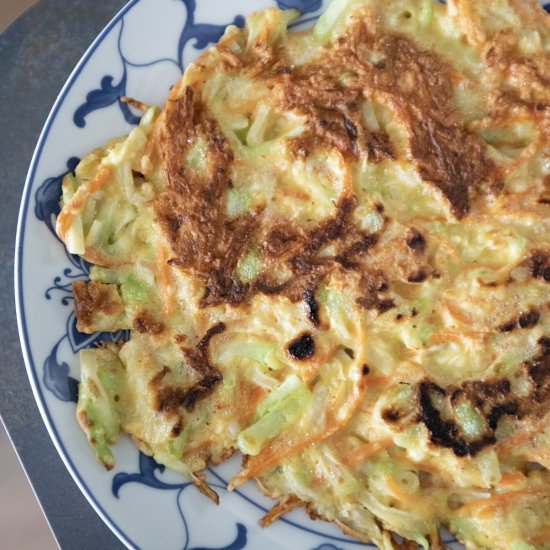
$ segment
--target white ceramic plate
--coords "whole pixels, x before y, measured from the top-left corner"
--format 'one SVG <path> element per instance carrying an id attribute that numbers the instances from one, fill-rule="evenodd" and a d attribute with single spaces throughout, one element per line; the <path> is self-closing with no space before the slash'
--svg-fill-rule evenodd
<path id="1" fill-rule="evenodd" d="M 301 511 L 294 511 L 264 531 L 256 523 L 273 504 L 250 483 L 241 490 L 230 493 L 225 490 L 227 480 L 239 469 L 238 458 L 208 473 L 209 480 L 221 495 L 221 505 L 216 507 L 180 476 L 168 471 L 137 451 L 126 437 L 115 446 L 116 468 L 107 473 L 99 464 L 74 418 L 78 373 L 76 352 L 100 339 L 118 340 L 121 335 L 101 334 L 87 336 L 76 332 L 72 303 L 71 282 L 88 276 L 88 265 L 79 258 L 67 254 L 54 232 L 55 217 L 59 210 L 60 183 L 63 174 L 74 167 L 80 157 L 114 136 L 128 133 L 137 118 L 130 108 L 117 100 L 121 94 L 161 106 L 170 86 L 179 78 L 184 67 L 206 47 L 216 41 L 228 23 L 242 24 L 244 14 L 272 5 L 283 8 L 296 7 L 303 12 L 302 25 L 314 20 L 328 0 L 132 0 L 105 28 L 86 53 L 65 85 L 44 127 L 34 155 L 24 193 L 19 220 L 16 265 L 16 300 L 20 333 L 27 369 L 38 405 L 51 436 L 62 458 L 82 492 L 107 524 L 127 546 L 145 549 L 224 550 L 252 549 L 345 550 L 366 546 L 343 535 L 335 526 L 319 521 L 313 522 Z"/>

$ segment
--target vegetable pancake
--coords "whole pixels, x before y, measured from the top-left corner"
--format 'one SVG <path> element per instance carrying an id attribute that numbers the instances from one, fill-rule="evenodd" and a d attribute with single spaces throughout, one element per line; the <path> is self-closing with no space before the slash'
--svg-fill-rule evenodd
<path id="1" fill-rule="evenodd" d="M 288 32 L 287 26 L 299 12 L 270 9 L 249 15 L 243 30 L 230 25 L 219 42 L 191 65 L 170 93 L 162 112 L 151 106 L 129 136 L 113 140 L 90 154 L 65 178 L 57 231 L 69 250 L 92 263 L 90 281 L 73 283 L 78 329 L 85 333 L 130 329 L 129 340 L 82 351 L 77 417 L 100 461 L 109 469 L 115 463 L 110 447 L 124 431 L 141 451 L 190 478 L 203 493 L 218 501 L 200 472 L 241 450 L 244 468 L 231 482 L 231 489 L 252 478 L 278 503 L 262 522 L 265 526 L 292 508 L 304 506 L 312 516 L 336 522 L 345 532 L 383 548 L 442 548 L 438 530 L 444 525 L 471 549 L 550 549 L 550 215 L 550 19 L 534 1 L 499 1 L 334 0 L 310 32 Z"/>

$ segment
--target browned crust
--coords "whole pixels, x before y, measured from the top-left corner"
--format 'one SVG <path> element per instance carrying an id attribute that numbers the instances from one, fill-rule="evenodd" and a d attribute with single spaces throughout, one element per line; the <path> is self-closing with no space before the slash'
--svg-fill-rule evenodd
<path id="1" fill-rule="evenodd" d="M 550 282 L 550 252 L 543 250 L 536 250 L 527 258 L 525 263 L 529 268 L 533 277 L 533 278 L 545 281 L 546 282 Z"/>
<path id="2" fill-rule="evenodd" d="M 395 100 L 393 104 L 398 115 L 408 126 L 410 134 L 409 154 L 417 166 L 420 176 L 438 188 L 448 200 L 456 217 L 461 218 L 468 213 L 473 198 L 480 189 L 482 182 L 491 179 L 496 166 L 485 156 L 485 146 L 480 139 L 468 132 L 460 123 L 455 113 L 450 67 L 434 54 L 421 51 L 407 38 L 400 36 L 385 36 L 376 41 L 375 48 L 384 55 L 385 63 L 374 72 L 374 86 L 392 95 Z"/>
<path id="3" fill-rule="evenodd" d="M 77 329 L 81 332 L 88 332 L 93 326 L 94 316 L 100 313 L 110 316 L 118 314 L 122 312 L 122 306 L 120 301 L 113 300 L 112 291 L 110 286 L 94 281 L 87 282 L 80 280 L 73 282 L 72 287 L 75 300 L 74 305 L 75 313 L 77 320 Z"/>
<path id="4" fill-rule="evenodd" d="M 538 421 L 548 412 L 550 405 L 550 338 L 542 336 L 539 340 L 539 352 L 532 358 L 524 363 L 522 371 L 531 383 L 531 391 L 529 395 L 522 397 L 515 396 L 512 391 L 510 381 L 505 378 L 467 381 L 444 388 L 429 380 L 422 381 L 417 388 L 417 421 L 424 423 L 429 431 L 432 444 L 451 449 L 458 457 L 473 456 L 485 447 L 496 444 L 495 432 L 501 416 L 508 416 L 525 421 Z M 440 411 L 434 404 L 433 397 L 447 400 L 452 408 L 464 401 L 483 416 L 486 430 L 477 439 L 469 439 L 465 437 L 454 419 L 444 419 Z"/>
<path id="5" fill-rule="evenodd" d="M 316 326 L 320 325 L 319 311 L 315 299 L 315 290 L 320 280 L 338 266 L 348 269 L 356 268 L 358 258 L 376 244 L 378 237 L 358 230 L 351 221 L 357 200 L 347 195 L 340 198 L 333 217 L 324 220 L 307 233 L 303 233 L 288 222 L 277 223 L 266 231 L 261 226 L 261 210 L 230 220 L 225 215 L 225 193 L 230 185 L 226 175 L 233 157 L 227 141 L 191 88 L 187 87 L 181 97 L 173 99 L 166 115 L 166 122 L 159 140 L 159 146 L 169 187 L 154 204 L 158 219 L 174 253 L 169 263 L 203 280 L 205 290 L 200 307 L 213 306 L 224 302 L 236 305 L 255 293 L 277 294 L 282 293 L 294 302 L 304 300 L 310 320 Z M 237 261 L 253 243 L 258 243 L 269 261 L 287 264 L 293 274 L 289 281 L 275 282 L 262 273 L 253 283 L 243 283 L 236 272 Z M 182 163 L 189 145 L 200 137 L 208 141 L 209 166 L 204 174 L 186 172 Z M 334 257 L 320 257 L 321 248 L 329 242 L 335 243 L 338 251 Z"/>
<path id="6" fill-rule="evenodd" d="M 155 319 L 149 312 L 145 311 L 140 311 L 135 317 L 133 323 L 133 329 L 142 334 L 160 335 L 164 331 L 165 327 L 164 323 Z"/>
<path id="7" fill-rule="evenodd" d="M 222 375 L 210 362 L 208 347 L 211 339 L 225 330 L 225 324 L 220 322 L 210 328 L 201 339 L 194 349 L 182 348 L 182 352 L 187 359 L 189 367 L 197 374 L 199 380 L 190 387 L 185 388 L 180 386 L 161 385 L 165 377 L 171 370 L 165 366 L 149 383 L 149 387 L 153 389 L 155 402 L 154 406 L 157 411 L 172 415 L 177 413 L 179 409 L 183 408 L 191 412 L 200 401 L 211 395 L 217 385 L 222 379 Z"/>
<path id="8" fill-rule="evenodd" d="M 304 157 L 319 147 L 330 150 L 336 149 L 346 158 L 364 156 L 372 162 L 378 162 L 385 158 L 394 158 L 393 148 L 388 135 L 384 133 L 370 131 L 364 123 L 359 105 L 362 95 L 361 90 L 336 85 L 334 67 L 329 63 L 328 67 L 324 65 L 307 66 L 280 77 L 285 86 L 285 99 L 282 108 L 294 110 L 308 117 L 309 127 L 306 133 L 293 140 L 291 149 L 295 156 Z"/>
<path id="9" fill-rule="evenodd" d="M 260 527 L 266 528 L 281 517 L 294 509 L 304 505 L 304 501 L 293 495 L 284 497 L 268 511 L 264 517 L 259 520 Z"/>
<path id="10" fill-rule="evenodd" d="M 215 305 L 222 302 L 239 303 L 249 288 L 235 276 L 235 268 L 239 258 L 245 251 L 251 234 L 258 223 L 259 212 L 253 212 L 235 220 L 228 220 L 225 216 L 225 192 L 229 187 L 228 170 L 233 154 L 221 130 L 191 87 L 187 86 L 181 96 L 169 100 L 164 125 L 159 133 L 158 146 L 168 184 L 167 188 L 155 201 L 154 205 L 158 220 L 171 246 L 174 255 L 169 262 L 205 281 L 205 293 L 201 305 Z M 207 142 L 207 166 L 205 170 L 194 172 L 186 170 L 184 160 L 189 149 L 199 138 Z"/>
<path id="11" fill-rule="evenodd" d="M 356 201 L 347 191 L 338 200 L 335 215 L 306 233 L 286 221 L 275 222 L 271 227 L 264 228 L 261 209 L 230 220 L 225 214 L 225 196 L 231 183 L 227 177 L 234 157 L 227 140 L 197 92 L 187 86 L 170 97 L 157 137 L 157 147 L 169 186 L 154 203 L 158 220 L 169 241 L 172 251 L 171 264 L 204 281 L 204 295 L 199 305 L 203 307 L 227 303 L 237 305 L 255 293 L 284 294 L 292 301 L 304 300 L 308 317 L 315 326 L 321 324 L 315 300 L 315 288 L 333 269 L 360 270 L 359 258 L 377 244 L 378 236 L 362 232 L 352 223 Z M 474 196 L 481 190 L 482 182 L 490 179 L 494 166 L 485 156 L 484 144 L 461 125 L 456 117 L 450 80 L 451 68 L 434 54 L 421 51 L 408 39 L 402 36 L 373 37 L 361 23 L 324 53 L 323 64 L 313 62 L 297 68 L 287 67 L 284 51 L 277 51 L 277 57 L 268 58 L 266 52 L 256 58 L 248 52 L 240 63 L 226 66 L 226 71 L 241 70 L 243 62 L 256 78 L 282 89 L 281 108 L 304 114 L 308 122 L 307 132 L 292 141 L 291 149 L 298 155 L 307 155 L 316 148 L 336 150 L 348 161 L 363 157 L 373 162 L 396 157 L 388 135 L 368 129 L 359 107 L 364 98 L 383 94 L 394 113 L 409 130 L 409 155 L 423 179 L 434 185 L 448 200 L 452 211 L 459 218 L 467 214 Z M 259 245 L 268 261 L 263 273 L 252 283 L 244 283 L 235 272 L 238 260 L 250 247 Z M 187 152 L 198 138 L 207 142 L 207 167 L 198 173 L 187 169 L 184 161 Z M 288 281 L 272 281 L 267 275 L 271 262 L 285 262 L 293 273 Z M 362 307 L 373 307 L 382 312 L 394 306 L 390 298 L 375 301 L 371 297 L 359 301 Z M 385 59 L 375 65 L 363 58 L 365 46 L 378 51 Z M 428 277 L 429 271 L 417 269 L 406 274 L 409 282 L 420 283 Z M 337 252 L 331 259 L 319 254 L 328 241 L 336 245 Z M 344 84 L 334 81 L 344 66 L 353 74 Z M 417 254 L 423 252 L 422 236 L 409 238 Z"/>
<path id="12" fill-rule="evenodd" d="M 468 213 L 473 199 L 485 182 L 490 182 L 495 190 L 500 185 L 493 180 L 496 170 L 495 164 L 486 157 L 484 143 L 476 136 L 467 131 L 456 116 L 451 81 L 452 68 L 435 54 L 418 49 L 413 42 L 404 36 L 390 35 L 375 37 L 370 34 L 363 23 L 358 23 L 347 32 L 332 49 L 326 51 L 322 64 L 313 64 L 279 77 L 285 85 L 285 107 L 297 110 L 307 115 L 310 121 L 310 132 L 296 139 L 293 148 L 296 155 L 303 156 L 319 144 L 339 150 L 346 157 L 364 155 L 372 162 L 396 156 L 387 134 L 369 131 L 358 109 L 358 103 L 364 96 L 373 97 L 378 93 L 384 94 L 388 105 L 406 126 L 409 132 L 409 157 L 415 164 L 422 179 L 432 184 L 446 197 L 455 216 L 460 219 Z M 367 46 L 382 55 L 381 61 L 375 64 L 364 59 L 362 53 Z M 334 76 L 341 73 L 345 66 L 352 75 L 345 84 L 339 85 Z"/>

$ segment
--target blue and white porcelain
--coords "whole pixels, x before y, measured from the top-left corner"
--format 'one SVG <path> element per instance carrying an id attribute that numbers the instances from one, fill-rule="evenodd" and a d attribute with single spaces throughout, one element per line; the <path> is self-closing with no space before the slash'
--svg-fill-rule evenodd
<path id="1" fill-rule="evenodd" d="M 115 447 L 116 467 L 109 473 L 98 463 L 75 419 L 78 373 L 77 352 L 99 340 L 117 341 L 123 334 L 82 335 L 76 331 L 71 284 L 73 280 L 87 277 L 89 265 L 80 258 L 67 254 L 54 232 L 55 217 L 59 211 L 61 175 L 74 168 L 80 157 L 114 136 L 126 134 L 139 119 L 130 106 L 119 101 L 120 95 L 128 95 L 149 104 L 162 105 L 170 86 L 179 78 L 186 65 L 205 48 L 217 41 L 227 24 L 242 25 L 245 14 L 271 5 L 300 9 L 303 15 L 297 24 L 310 25 L 330 0 L 132 0 L 111 21 L 88 50 L 66 83 L 42 131 L 30 169 L 21 206 L 16 249 L 16 300 L 21 342 L 31 384 L 42 415 L 53 441 L 72 476 L 93 507 L 118 537 L 130 548 L 170 550 L 238 550 L 243 548 L 269 550 L 348 550 L 369 547 L 342 534 L 335 526 L 319 521 L 313 522 L 302 510 L 295 510 L 264 531 L 256 524 L 273 503 L 262 495 L 252 483 L 233 493 L 226 491 L 226 482 L 239 468 L 238 457 L 206 474 L 220 495 L 220 506 L 216 507 L 178 474 L 169 471 L 141 453 L 124 437 Z M 462 547 L 449 540 L 450 548 L 457 549 Z"/>

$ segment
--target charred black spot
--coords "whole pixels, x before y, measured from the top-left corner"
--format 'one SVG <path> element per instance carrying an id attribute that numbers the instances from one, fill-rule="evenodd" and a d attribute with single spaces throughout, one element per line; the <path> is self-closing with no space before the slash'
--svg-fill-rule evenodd
<path id="1" fill-rule="evenodd" d="M 412 307 L 414 308 L 411 311 L 411 316 L 413 317 L 417 316 L 418 312 L 416 309 L 417 308 Z"/>
<path id="2" fill-rule="evenodd" d="M 280 283 L 276 283 L 268 280 L 264 278 L 260 277 L 255 281 L 254 286 L 255 290 L 267 295 L 273 295 L 278 294 L 284 292 L 288 288 L 290 283 L 287 281 Z"/>
<path id="3" fill-rule="evenodd" d="M 303 295 L 303 300 L 307 313 L 307 317 L 312 323 L 316 327 L 320 326 L 319 307 L 315 297 L 315 292 L 313 288 L 306 288 Z"/>
<path id="4" fill-rule="evenodd" d="M 430 433 L 430 439 L 433 444 L 450 449 L 459 457 L 474 455 L 486 446 L 496 443 L 496 438 L 493 432 L 500 417 L 505 414 L 514 414 L 517 410 L 517 404 L 511 401 L 492 407 L 488 415 L 488 423 L 493 431 L 484 434 L 474 440 L 468 440 L 461 436 L 459 428 L 454 421 L 442 419 L 440 411 L 432 404 L 432 395 L 436 394 L 442 397 L 446 397 L 446 390 L 431 381 L 424 381 L 418 385 L 418 404 L 420 411 L 418 415 L 418 420 L 424 423 Z M 476 390 L 487 386 L 487 394 L 494 394 L 500 390 L 509 390 L 509 384 L 500 385 L 500 380 L 496 384 L 479 382 L 473 382 Z M 456 401 L 461 395 L 466 394 L 475 388 L 463 387 L 470 383 L 467 382 L 452 391 L 451 402 Z M 479 400 L 482 406 L 484 401 Z"/>
<path id="5" fill-rule="evenodd" d="M 353 350 L 353 349 L 346 347 L 345 349 L 344 347 L 344 352 L 352 359 L 356 358 L 355 357 L 355 354 Z"/>
<path id="6" fill-rule="evenodd" d="M 350 139 L 351 140 L 355 141 L 356 140 L 358 136 L 358 132 L 356 126 L 348 118 L 344 116 L 344 124 L 347 134 Z"/>
<path id="7" fill-rule="evenodd" d="M 543 355 L 546 355 L 550 353 L 550 337 L 543 336 L 538 340 L 538 344 L 541 346 Z"/>
<path id="8" fill-rule="evenodd" d="M 393 299 L 384 299 L 379 301 L 376 307 L 379 313 L 383 313 L 395 307 L 395 303 Z"/>
<path id="9" fill-rule="evenodd" d="M 370 370 L 367 364 L 363 364 L 361 370 L 362 374 L 365 376 L 369 374 Z"/>
<path id="10" fill-rule="evenodd" d="M 396 315 L 395 319 L 396 321 L 400 321 L 403 317 L 404 316 L 400 313 Z"/>
<path id="11" fill-rule="evenodd" d="M 513 401 L 509 401 L 501 405 L 494 406 L 488 414 L 487 419 L 489 426 L 493 431 L 496 430 L 499 419 L 504 415 L 513 415 L 517 413 L 518 409 L 518 404 Z"/>
<path id="12" fill-rule="evenodd" d="M 425 250 L 426 242 L 424 236 L 417 230 L 413 228 L 409 229 L 406 241 L 407 246 L 413 250 L 418 252 L 422 252 Z"/>
<path id="13" fill-rule="evenodd" d="M 515 321 L 511 321 L 513 322 L 508 322 L 504 324 L 499 326 L 498 329 L 501 332 L 509 332 L 513 331 L 516 325 Z"/>
<path id="14" fill-rule="evenodd" d="M 521 328 L 529 328 L 535 326 L 538 322 L 540 317 L 540 313 L 534 310 L 530 310 L 529 312 L 524 313 L 520 315 L 518 319 L 518 323 Z"/>
<path id="15" fill-rule="evenodd" d="M 455 424 L 442 419 L 439 412 L 432 403 L 431 394 L 436 393 L 445 397 L 445 390 L 439 386 L 431 382 L 421 382 L 418 388 L 418 401 L 420 409 L 418 420 L 425 424 L 430 433 L 430 438 L 432 442 L 443 447 L 452 448 L 457 456 L 465 456 L 462 451 L 458 437 L 458 430 Z"/>
<path id="16" fill-rule="evenodd" d="M 427 277 L 427 274 L 422 270 L 420 270 L 416 272 L 411 274 L 408 278 L 408 282 L 415 283 L 419 283 L 425 281 Z"/>
<path id="17" fill-rule="evenodd" d="M 545 405 L 550 397 L 550 338 L 544 336 L 539 339 L 540 351 L 535 357 L 526 362 L 527 371 L 532 381 L 534 388 L 531 396 L 532 402 Z"/>
<path id="18" fill-rule="evenodd" d="M 383 204 L 380 203 L 376 203 L 375 206 L 375 208 L 378 213 L 382 213 L 384 212 L 384 208 Z"/>
<path id="19" fill-rule="evenodd" d="M 205 397 L 210 394 L 209 388 L 204 388 L 200 386 L 195 387 L 191 387 L 188 391 L 183 393 L 180 401 L 180 405 L 190 412 L 195 408 L 196 404 L 200 401 Z"/>
<path id="20" fill-rule="evenodd" d="M 179 418 L 172 428 L 170 434 L 171 438 L 175 438 L 179 436 L 181 432 L 183 427 L 183 423 L 181 418 Z"/>
<path id="21" fill-rule="evenodd" d="M 528 261 L 529 266 L 533 277 L 539 279 L 543 279 L 548 282 L 550 279 L 550 270 L 548 264 L 547 266 L 549 257 L 548 253 L 539 251 L 532 254 Z"/>
<path id="22" fill-rule="evenodd" d="M 307 333 L 306 332 L 289 343 L 288 348 L 289 355 L 294 359 L 299 360 L 303 360 L 311 358 L 315 352 L 315 342 L 311 334 Z"/>
<path id="23" fill-rule="evenodd" d="M 536 325 L 540 318 L 540 313 L 537 311 L 532 309 L 527 312 L 523 313 L 519 316 L 517 320 L 513 319 L 499 326 L 498 329 L 501 332 L 510 332 L 519 326 L 520 329 L 530 328 Z"/>
<path id="24" fill-rule="evenodd" d="M 384 421 L 388 422 L 389 423 L 394 423 L 398 421 L 401 417 L 401 412 L 397 410 L 392 408 L 389 408 L 382 411 L 381 415 Z"/>

